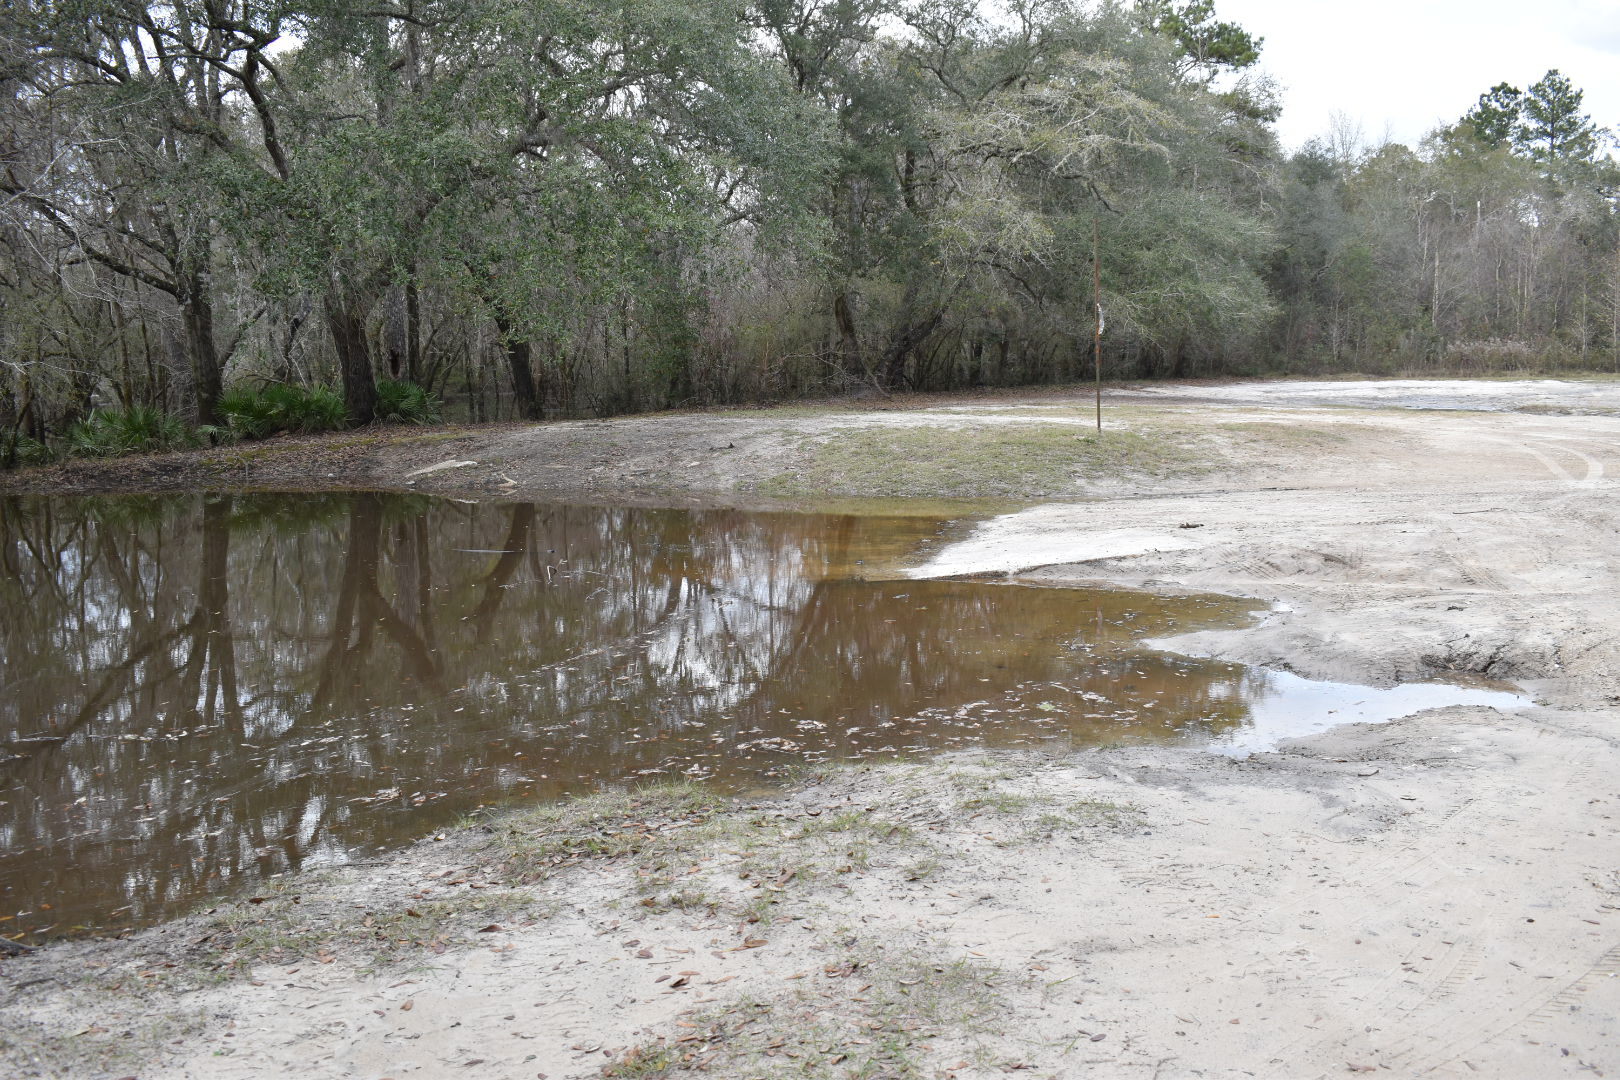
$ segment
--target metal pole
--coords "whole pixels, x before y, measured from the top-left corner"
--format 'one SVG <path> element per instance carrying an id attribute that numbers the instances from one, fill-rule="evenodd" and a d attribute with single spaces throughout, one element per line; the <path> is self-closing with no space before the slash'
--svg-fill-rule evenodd
<path id="1" fill-rule="evenodd" d="M 1094 213 L 1093 228 L 1094 249 L 1093 253 L 1095 329 L 1094 336 L 1094 375 L 1096 418 L 1096 429 L 1100 434 L 1102 430 L 1100 345 L 1103 322 L 1102 310 L 1100 304 L 1100 251 L 1098 218 Z"/>

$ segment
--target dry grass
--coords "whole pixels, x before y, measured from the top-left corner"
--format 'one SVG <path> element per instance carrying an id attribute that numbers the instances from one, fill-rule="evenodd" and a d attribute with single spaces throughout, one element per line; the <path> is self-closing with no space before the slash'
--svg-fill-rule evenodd
<path id="1" fill-rule="evenodd" d="M 1106 430 L 1100 434 L 1062 423 L 1006 424 L 968 429 L 953 425 L 901 428 L 847 429 L 807 440 L 804 460 L 795 469 L 758 482 L 755 493 L 772 498 L 811 498 L 861 495 L 948 498 L 1012 498 L 1074 494 L 1092 480 L 1114 481 L 1128 477 L 1192 474 L 1205 470 L 1204 457 L 1198 450 L 1196 437 L 1183 433 Z"/>

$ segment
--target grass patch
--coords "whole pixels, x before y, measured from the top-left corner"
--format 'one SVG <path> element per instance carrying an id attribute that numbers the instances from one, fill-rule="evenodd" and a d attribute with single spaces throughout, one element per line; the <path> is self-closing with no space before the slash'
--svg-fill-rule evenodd
<path id="1" fill-rule="evenodd" d="M 80 998 L 80 1006 L 94 1000 L 100 1009 L 98 1016 L 70 1035 L 66 1029 L 54 1030 L 26 1016 L 14 1016 L 0 1035 L 0 1061 L 32 1064 L 34 1068 L 15 1076 L 68 1078 L 73 1077 L 134 1075 L 150 1068 L 164 1045 L 203 1032 L 208 1019 L 192 1012 L 172 1009 L 147 1010 L 141 998 L 125 994 L 108 993 L 101 1000 Z"/>
<path id="2" fill-rule="evenodd" d="M 202 940 L 215 980 L 247 973 L 257 964 L 327 963 L 340 956 L 359 956 L 374 966 L 424 952 L 435 954 L 472 944 L 490 927 L 549 916 L 550 909 L 527 892 L 499 887 L 480 888 L 429 900 L 423 894 L 402 897 L 396 902 L 359 905 L 326 902 L 312 894 L 309 880 L 294 884 L 273 883 L 253 897 L 221 909 L 208 924 L 209 932 Z"/>
<path id="3" fill-rule="evenodd" d="M 993 966 L 965 961 L 945 962 L 914 951 L 887 950 L 879 946 L 854 952 L 829 950 L 822 968 L 809 972 L 797 990 L 770 997 L 748 997 L 720 1009 L 689 1018 L 684 1034 L 656 1037 L 628 1050 L 602 1071 L 610 1078 L 672 1077 L 706 1075 L 770 1078 L 884 1078 L 915 1080 L 936 1075 L 936 1041 L 951 1041 L 950 1056 L 960 1055 L 962 1043 L 992 1038 L 1011 1012 L 999 988 L 1008 976 Z"/>
<path id="4" fill-rule="evenodd" d="M 961 498 L 1040 496 L 1073 492 L 1080 480 L 1193 472 L 1202 468 L 1189 440 L 1184 443 L 1162 433 L 1113 430 L 1096 433 L 1063 423 L 905 428 L 853 428 L 810 440 L 805 459 L 798 469 L 760 481 L 754 491 L 768 497 L 797 498 L 862 495 Z"/>
<path id="5" fill-rule="evenodd" d="M 1289 448 L 1323 448 L 1340 445 L 1349 441 L 1349 436 L 1343 432 L 1320 426 L 1306 426 L 1276 422 L 1226 422 L 1216 426 L 1218 431 L 1242 437 L 1257 444 Z"/>
<path id="6" fill-rule="evenodd" d="M 674 782 L 628 790 L 603 792 L 508 815 L 498 820 L 495 845 L 502 862 L 521 880 L 536 877 L 566 863 L 588 858 L 609 858 L 646 853 L 684 850 L 708 840 L 713 829 L 702 833 L 689 832 L 710 823 L 730 802 L 697 784 Z"/>
<path id="7" fill-rule="evenodd" d="M 1026 784 L 1015 784 L 1015 776 L 1002 770 L 987 769 L 970 771 L 954 770 L 946 775 L 957 816 L 974 822 L 974 830 L 983 833 L 983 825 L 996 824 L 996 844 L 1007 848 L 1050 838 L 1054 833 L 1090 829 L 1129 829 L 1142 821 L 1143 812 L 1132 806 L 1099 799 L 1065 800 Z"/>
<path id="8" fill-rule="evenodd" d="M 750 811 L 695 784 L 679 782 L 626 791 L 601 793 L 504 817 L 496 823 L 493 850 L 502 865 L 521 884 L 589 859 L 632 859 L 640 905 L 653 911 L 705 909 L 763 921 L 788 889 L 868 868 L 879 849 L 915 840 L 913 829 L 880 814 L 851 810 L 806 812 L 792 816 L 764 810 Z M 691 876 L 697 866 L 719 860 L 726 867 L 727 886 L 709 891 Z"/>
<path id="9" fill-rule="evenodd" d="M 1089 800 L 1073 801 L 1064 807 L 1064 820 L 1067 824 L 1085 827 L 1126 828 L 1135 826 L 1144 821 L 1146 816 L 1142 810 L 1136 806 L 1103 800 Z"/>
<path id="10" fill-rule="evenodd" d="M 697 784 L 680 782 L 598 793 L 565 802 L 468 820 L 428 864 L 391 884 L 341 869 L 261 883 L 254 893 L 200 914 L 200 937 L 177 951 L 149 985 L 203 985 L 231 978 L 265 964 L 292 966 L 345 959 L 376 966 L 504 940 L 483 933 L 525 926 L 553 915 L 557 901 L 532 885 L 590 862 L 619 861 L 625 886 L 615 902 L 652 915 L 671 911 L 769 924 L 820 888 L 839 898 L 851 875 L 883 874 L 909 881 L 930 880 L 947 871 L 949 840 L 941 847 L 932 833 L 946 822 L 973 822 L 965 828 L 1003 847 L 1030 843 L 1057 833 L 1130 827 L 1141 815 L 1132 808 L 1097 800 L 1066 801 L 1043 791 L 1037 779 L 1000 763 L 816 766 L 802 769 L 800 793 L 749 807 Z M 883 775 L 875 788 L 856 773 Z"/>

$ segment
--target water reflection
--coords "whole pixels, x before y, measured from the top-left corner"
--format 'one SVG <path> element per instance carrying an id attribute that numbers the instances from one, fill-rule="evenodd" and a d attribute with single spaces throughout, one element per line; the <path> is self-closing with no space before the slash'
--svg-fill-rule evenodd
<path id="1" fill-rule="evenodd" d="M 557 795 L 635 776 L 686 775 L 751 785 L 804 758 L 894 755 L 983 742 L 1067 744 L 1227 730 L 1243 723 L 1263 673 L 1133 648 L 1136 639 L 1241 620 L 1246 603 L 958 582 L 865 582 L 858 575 L 938 537 L 942 523 L 926 518 L 462 504 L 419 496 L 219 496 L 190 498 L 28 499 L 0 502 L 0 915 L 4 932 L 44 933 L 148 921 L 252 876 L 409 839 L 483 803 Z"/>

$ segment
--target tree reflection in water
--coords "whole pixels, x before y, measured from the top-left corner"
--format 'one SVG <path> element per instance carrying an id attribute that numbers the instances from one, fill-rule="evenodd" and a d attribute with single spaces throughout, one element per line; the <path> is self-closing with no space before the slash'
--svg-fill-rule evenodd
<path id="1" fill-rule="evenodd" d="M 1258 677 L 1234 666 L 1135 649 L 1140 637 L 1235 622 L 1250 608 L 1239 601 L 952 582 L 862 582 L 861 566 L 906 555 L 940 531 L 937 519 L 452 503 L 416 496 L 360 495 L 11 500 L 0 503 L 0 907 L 18 932 L 49 933 L 150 921 L 244 879 L 407 840 L 481 804 L 545 798 L 644 776 L 692 775 L 735 787 L 755 785 L 796 760 L 896 754 L 985 743 L 1069 745 L 1239 725 Z"/>

